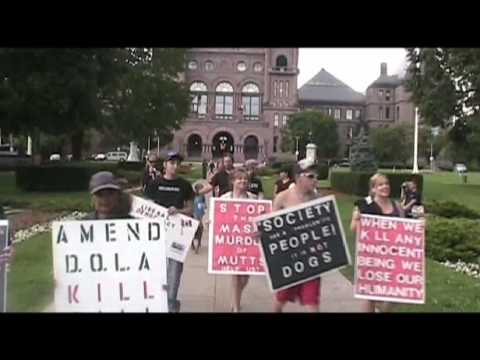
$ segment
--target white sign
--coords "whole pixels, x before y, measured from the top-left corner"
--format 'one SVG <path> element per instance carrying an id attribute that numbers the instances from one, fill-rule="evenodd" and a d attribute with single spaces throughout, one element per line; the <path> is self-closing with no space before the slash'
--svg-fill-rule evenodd
<path id="1" fill-rule="evenodd" d="M 199 221 L 182 214 L 178 214 L 170 216 L 168 214 L 168 209 L 153 202 L 137 196 L 132 196 L 132 203 L 130 215 L 136 218 L 144 218 L 157 220 L 162 222 L 165 228 L 166 236 L 167 257 L 180 262 L 184 262 L 186 258 L 196 231 L 199 225 Z"/>
<path id="2" fill-rule="evenodd" d="M 167 284 L 166 272 L 165 231 L 162 223 L 149 220 L 133 219 L 135 220 L 106 220 L 54 222 L 52 226 L 52 235 L 55 288 L 55 309 L 59 312 L 168 312 L 167 293 L 163 286 Z"/>

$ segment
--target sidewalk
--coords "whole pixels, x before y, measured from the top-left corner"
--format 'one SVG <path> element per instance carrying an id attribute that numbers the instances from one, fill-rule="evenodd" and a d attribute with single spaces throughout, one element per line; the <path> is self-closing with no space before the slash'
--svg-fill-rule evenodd
<path id="1" fill-rule="evenodd" d="M 191 251 L 186 260 L 179 293 L 179 299 L 182 303 L 181 312 L 229 312 L 231 301 L 231 277 L 227 275 L 211 275 L 207 273 L 208 256 L 207 239 L 205 235 L 198 255 Z M 353 289 L 351 284 L 338 270 L 325 275 L 322 279 L 320 312 L 360 312 L 360 302 L 353 298 Z M 242 296 L 242 312 L 271 312 L 273 295 L 270 290 L 265 276 L 251 276 Z M 302 312 L 306 310 L 298 304 L 289 303 L 284 308 L 284 312 Z"/>

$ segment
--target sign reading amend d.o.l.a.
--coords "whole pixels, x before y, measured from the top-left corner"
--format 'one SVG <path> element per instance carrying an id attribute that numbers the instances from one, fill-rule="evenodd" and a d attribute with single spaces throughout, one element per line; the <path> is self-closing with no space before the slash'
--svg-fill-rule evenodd
<path id="1" fill-rule="evenodd" d="M 261 248 L 265 259 L 271 290 L 276 291 L 296 285 L 319 277 L 324 273 L 350 264 L 350 257 L 334 196 L 325 196 L 300 205 L 255 218 L 260 234 Z"/>
<path id="2" fill-rule="evenodd" d="M 162 223 L 143 219 L 131 220 L 107 220 L 54 222 L 52 226 L 52 234 L 55 287 L 55 310 L 61 312 L 167 312 L 167 295 L 163 286 L 167 284 L 166 277 L 165 230 Z"/>

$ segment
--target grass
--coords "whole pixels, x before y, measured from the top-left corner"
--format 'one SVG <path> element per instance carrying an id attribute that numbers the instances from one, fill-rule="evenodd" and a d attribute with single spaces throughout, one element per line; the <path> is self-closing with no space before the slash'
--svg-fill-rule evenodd
<path id="1" fill-rule="evenodd" d="M 7 309 L 10 312 L 35 312 L 42 311 L 47 305 L 53 301 L 53 293 L 54 289 L 53 276 L 52 249 L 51 234 L 48 232 L 33 236 L 32 238 L 15 246 L 16 253 L 15 258 L 11 265 L 11 271 L 8 276 Z"/>

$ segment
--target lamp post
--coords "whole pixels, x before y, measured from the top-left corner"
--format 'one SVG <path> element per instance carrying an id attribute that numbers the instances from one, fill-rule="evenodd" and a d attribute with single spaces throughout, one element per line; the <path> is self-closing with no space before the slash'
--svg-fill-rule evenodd
<path id="1" fill-rule="evenodd" d="M 299 159 L 298 160 L 299 154 L 299 138 L 300 138 L 299 136 L 295 136 L 296 140 L 296 153 L 295 151 L 296 157 L 297 162 Z"/>
<path id="2" fill-rule="evenodd" d="M 416 107 L 415 110 L 415 121 L 414 140 L 414 151 L 413 168 L 412 173 L 414 174 L 418 174 L 419 170 L 418 169 L 418 107 Z"/>

